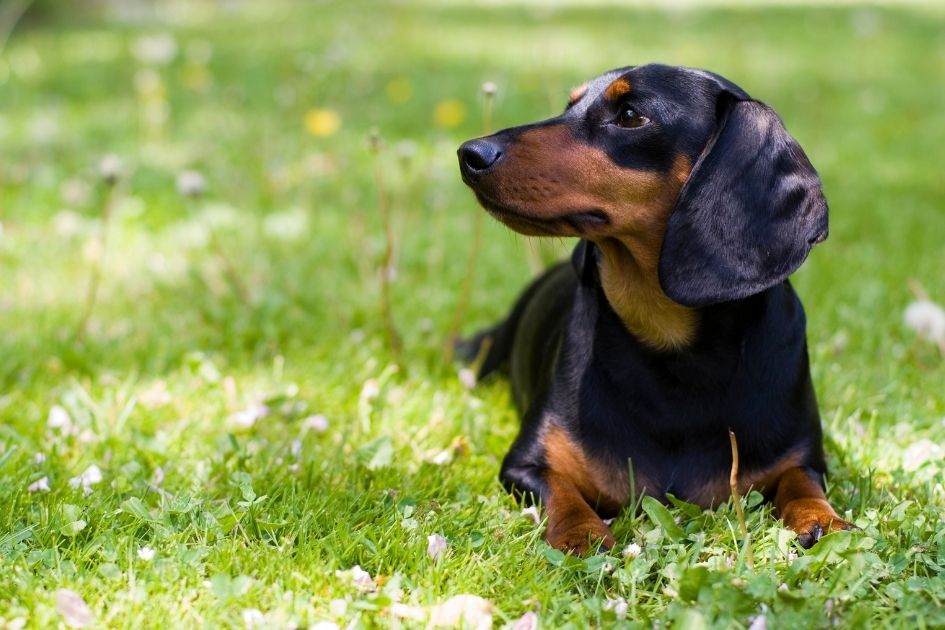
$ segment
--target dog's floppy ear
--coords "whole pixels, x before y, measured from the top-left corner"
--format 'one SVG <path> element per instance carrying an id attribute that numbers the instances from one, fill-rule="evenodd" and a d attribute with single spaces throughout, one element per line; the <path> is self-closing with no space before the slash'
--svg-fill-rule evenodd
<path id="1" fill-rule="evenodd" d="M 740 299 L 762 291 L 781 282 L 802 264 L 813 245 L 825 239 L 828 231 L 827 206 L 817 173 L 796 141 L 788 134 L 776 113 L 766 105 L 722 91 L 717 108 L 717 129 L 693 169 L 668 220 L 659 262 L 659 279 L 664 292 L 674 301 L 687 306 L 695 307 Z"/>

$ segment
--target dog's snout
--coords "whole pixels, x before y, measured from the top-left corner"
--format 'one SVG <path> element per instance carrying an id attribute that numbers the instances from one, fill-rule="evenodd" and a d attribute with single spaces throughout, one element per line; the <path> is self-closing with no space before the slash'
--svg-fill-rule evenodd
<path id="1" fill-rule="evenodd" d="M 458 150 L 461 168 L 469 174 L 477 174 L 488 169 L 496 163 L 502 154 L 501 147 L 495 142 L 484 139 L 476 139 L 464 143 Z"/>

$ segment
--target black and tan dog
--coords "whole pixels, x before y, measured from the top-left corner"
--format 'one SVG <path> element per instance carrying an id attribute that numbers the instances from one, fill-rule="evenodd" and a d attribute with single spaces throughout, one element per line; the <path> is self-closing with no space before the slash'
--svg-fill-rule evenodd
<path id="1" fill-rule="evenodd" d="M 826 500 L 823 487 L 825 467 L 819 414 L 809 371 L 804 311 L 787 278 L 827 234 L 827 206 L 817 173 L 774 111 L 719 75 L 693 69 L 650 65 L 611 70 L 573 91 L 563 115 L 467 142 L 458 150 L 462 176 L 487 211 L 513 230 L 528 235 L 581 237 L 570 264 L 556 265 L 530 285 L 504 321 L 459 346 L 466 359 L 477 355 L 485 339 L 491 340 L 480 375 L 506 369 L 524 423 L 503 464 L 500 479 L 510 491 L 544 504 L 548 543 L 582 554 L 599 542 L 606 548 L 616 543 L 602 518 L 616 516 L 633 492 L 663 499 L 667 493 L 707 508 L 728 499 L 731 458 L 729 428 L 738 436 L 740 465 L 739 490 L 757 489 L 773 501 L 777 513 L 807 547 L 827 532 L 849 528 Z"/>

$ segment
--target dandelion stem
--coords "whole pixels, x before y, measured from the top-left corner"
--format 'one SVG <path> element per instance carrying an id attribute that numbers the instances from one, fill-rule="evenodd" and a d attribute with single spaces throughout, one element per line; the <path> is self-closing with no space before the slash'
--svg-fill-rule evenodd
<path id="1" fill-rule="evenodd" d="M 381 296 L 381 310 L 387 333 L 390 349 L 395 363 L 399 368 L 404 369 L 402 349 L 402 339 L 396 327 L 392 313 L 390 284 L 395 250 L 395 245 L 391 219 L 389 200 L 383 175 L 383 168 L 380 160 L 381 140 L 375 131 L 370 138 L 370 146 L 375 162 L 374 176 L 378 199 L 378 209 L 384 231 L 385 241 L 385 250 L 382 264 L 380 280 Z"/>
<path id="2" fill-rule="evenodd" d="M 745 541 L 746 553 L 746 562 L 749 568 L 753 568 L 753 559 L 750 536 L 744 511 L 740 498 L 737 484 L 739 465 L 739 457 L 737 441 L 734 431 L 729 430 L 729 435 L 732 454 L 732 463 L 729 480 L 732 497 L 740 527 Z"/>
<path id="3" fill-rule="evenodd" d="M 83 312 L 78 322 L 75 333 L 76 339 L 81 339 L 86 334 L 89 322 L 97 302 L 99 288 L 101 281 L 103 263 L 107 253 L 109 227 L 117 188 L 115 180 L 106 180 L 107 191 L 103 202 L 101 230 L 99 235 L 97 253 L 91 264 L 89 280 Z"/>
<path id="4" fill-rule="evenodd" d="M 480 250 L 483 219 L 484 212 L 476 212 L 474 219 L 472 246 L 469 253 L 460 293 L 456 305 L 453 318 L 447 337 L 444 353 L 444 363 L 448 365 L 452 361 L 455 343 L 458 338 L 473 285 Z M 483 135 L 491 133 L 492 123 L 492 107 L 495 90 L 495 85 L 488 81 L 483 87 L 484 104 L 483 109 Z"/>

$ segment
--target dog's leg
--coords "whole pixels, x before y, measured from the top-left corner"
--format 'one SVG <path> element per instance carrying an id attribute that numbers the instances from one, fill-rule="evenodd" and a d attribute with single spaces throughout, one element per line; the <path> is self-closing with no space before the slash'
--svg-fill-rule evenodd
<path id="1" fill-rule="evenodd" d="M 598 547 L 603 551 L 613 548 L 616 543 L 611 531 L 598 515 L 585 500 L 571 479 L 564 475 L 555 471 L 548 471 L 544 477 L 548 490 L 545 505 L 547 516 L 546 540 L 552 547 L 582 555 Z"/>
<path id="2" fill-rule="evenodd" d="M 788 469 L 779 479 L 774 502 L 777 515 L 782 519 L 787 527 L 795 531 L 802 546 L 808 549 L 824 535 L 836 531 L 854 529 L 853 525 L 840 518 L 826 499 L 822 485 L 822 475 L 811 468 L 797 467 Z"/>
<path id="3" fill-rule="evenodd" d="M 503 465 L 501 480 L 507 489 L 528 502 L 541 501 L 547 518 L 546 541 L 557 549 L 582 555 L 593 549 L 608 550 L 616 544 L 609 529 L 584 498 L 572 480 L 562 473 L 542 467 L 530 465 L 515 466 L 507 461 Z"/>

